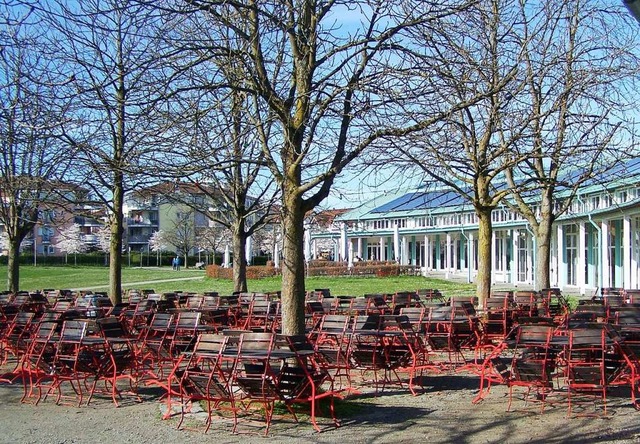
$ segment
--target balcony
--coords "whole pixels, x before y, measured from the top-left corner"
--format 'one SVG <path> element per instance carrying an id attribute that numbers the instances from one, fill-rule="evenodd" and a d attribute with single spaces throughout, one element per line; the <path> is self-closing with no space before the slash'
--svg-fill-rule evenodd
<path id="1" fill-rule="evenodd" d="M 127 218 L 126 220 L 127 226 L 132 227 L 158 227 L 158 221 L 156 220 L 152 220 L 148 218 Z"/>
<path id="2" fill-rule="evenodd" d="M 96 235 L 90 234 L 86 234 L 81 237 L 83 243 L 84 243 L 88 245 L 95 245 L 98 243 L 98 239 Z"/>
<path id="3" fill-rule="evenodd" d="M 74 223 L 75 223 L 81 226 L 93 226 L 100 227 L 104 225 L 105 224 L 93 218 L 89 218 L 80 216 L 75 216 L 74 219 Z"/>
<path id="4" fill-rule="evenodd" d="M 128 239 L 128 243 L 129 245 L 134 244 L 148 244 L 150 236 L 148 235 L 135 235 L 133 236 L 129 236 Z"/>

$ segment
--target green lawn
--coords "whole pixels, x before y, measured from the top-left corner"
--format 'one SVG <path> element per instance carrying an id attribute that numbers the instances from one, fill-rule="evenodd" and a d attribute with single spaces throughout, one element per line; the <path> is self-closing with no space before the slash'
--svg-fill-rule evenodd
<path id="1" fill-rule="evenodd" d="M 424 288 L 437 288 L 446 295 L 471 295 L 475 290 L 475 285 L 417 276 L 403 276 L 386 278 L 364 277 L 311 277 L 306 279 L 306 288 L 310 290 L 318 288 L 329 288 L 334 295 L 352 295 L 359 296 L 370 293 L 392 293 L 396 291 L 409 291 Z M 202 270 L 183 269 L 178 272 L 168 267 L 162 268 L 132 268 L 124 267 L 123 272 L 123 288 L 153 289 L 158 292 L 166 292 L 178 290 L 195 292 L 210 291 L 217 291 L 221 294 L 230 294 L 233 289 L 232 281 L 207 278 Z M 82 289 L 107 290 L 108 282 L 108 269 L 100 267 L 68 267 L 22 266 L 20 270 L 21 289 L 32 290 L 49 288 L 56 289 Z M 281 290 L 281 278 L 260 279 L 248 281 L 249 290 L 257 292 Z M 6 266 L 0 266 L 0 272 L 6 277 Z"/>

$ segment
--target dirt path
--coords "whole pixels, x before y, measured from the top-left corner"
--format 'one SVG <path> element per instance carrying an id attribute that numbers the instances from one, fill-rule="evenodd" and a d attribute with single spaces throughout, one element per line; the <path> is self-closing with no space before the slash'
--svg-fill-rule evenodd
<path id="1" fill-rule="evenodd" d="M 338 409 L 342 427 L 335 429 L 327 418 L 321 418 L 323 433 L 316 433 L 302 414 L 298 425 L 289 416 L 277 417 L 268 438 L 261 437 L 262 429 L 249 426 L 246 421 L 241 421 L 240 434 L 232 435 L 230 421 L 216 418 L 208 434 L 204 435 L 201 430 L 176 430 L 176 420 L 161 420 L 161 410 L 164 405 L 159 399 L 160 392 L 156 389 L 145 388 L 140 391 L 144 402 L 138 403 L 125 399 L 121 407 L 115 408 L 110 399 L 98 398 L 89 406 L 75 407 L 58 406 L 49 398 L 37 406 L 20 403 L 22 384 L 0 384 L 0 443 L 114 443 L 187 442 L 200 441 L 220 443 L 280 442 L 285 443 L 411 443 L 418 442 L 441 443 L 561 443 L 570 442 L 593 443 L 637 443 L 640 439 L 640 413 L 631 406 L 626 391 L 611 393 L 609 401 L 609 415 L 605 418 L 567 418 L 566 402 L 549 405 L 541 415 L 538 405 L 522 410 L 524 404 L 518 400 L 514 406 L 520 411 L 506 412 L 506 387 L 495 386 L 485 400 L 478 405 L 470 403 L 478 389 L 478 377 L 471 375 L 441 375 L 426 377 L 423 394 L 411 396 L 405 388 L 390 388 L 378 395 L 369 391 L 341 402 Z M 187 425 L 202 428 L 202 413 L 192 415 Z"/>

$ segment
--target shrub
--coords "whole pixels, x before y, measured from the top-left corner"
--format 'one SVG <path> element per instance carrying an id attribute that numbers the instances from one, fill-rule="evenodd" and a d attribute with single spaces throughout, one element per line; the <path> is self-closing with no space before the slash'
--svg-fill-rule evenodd
<path id="1" fill-rule="evenodd" d="M 277 275 L 276 269 L 272 266 L 247 266 L 247 279 L 260 279 Z M 229 280 L 233 279 L 233 268 L 226 268 L 216 265 L 210 265 L 206 267 L 206 275 L 211 278 L 218 279 L 225 279 Z"/>
<path id="2" fill-rule="evenodd" d="M 233 272 L 232 268 L 224 268 L 218 265 L 210 265 L 206 267 L 206 275 L 211 278 L 218 279 L 226 279 L 231 280 L 233 277 Z"/>

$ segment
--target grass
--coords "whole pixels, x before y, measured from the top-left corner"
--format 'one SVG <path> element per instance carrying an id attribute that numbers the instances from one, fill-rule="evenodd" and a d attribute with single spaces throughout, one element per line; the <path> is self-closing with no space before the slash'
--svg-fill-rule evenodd
<path id="1" fill-rule="evenodd" d="M 329 288 L 333 294 L 359 296 L 371 293 L 392 293 L 398 291 L 410 291 L 422 288 L 437 288 L 446 295 L 472 295 L 475 290 L 475 285 L 418 276 L 404 276 L 380 278 L 372 277 L 310 277 L 305 280 L 306 289 Z M 168 267 L 158 268 L 135 268 L 123 267 L 122 272 L 123 289 L 135 288 L 140 289 L 151 288 L 158 292 L 181 291 L 195 292 L 216 291 L 224 295 L 233 292 L 233 283 L 229 280 L 207 278 L 202 270 L 184 269 L 177 272 Z M 90 289 L 104 291 L 108 289 L 109 273 L 108 268 L 71 266 L 60 267 L 32 266 L 21 266 L 20 271 L 20 289 L 31 290 L 50 288 L 55 289 Z M 260 292 L 276 291 L 281 289 L 281 281 L 280 277 L 248 281 L 249 291 Z M 7 270 L 6 266 L 0 266 L 0 273 L 6 276 Z"/>

